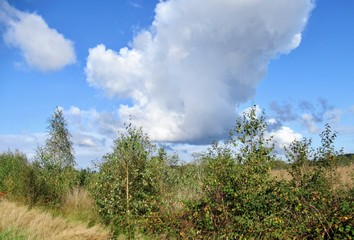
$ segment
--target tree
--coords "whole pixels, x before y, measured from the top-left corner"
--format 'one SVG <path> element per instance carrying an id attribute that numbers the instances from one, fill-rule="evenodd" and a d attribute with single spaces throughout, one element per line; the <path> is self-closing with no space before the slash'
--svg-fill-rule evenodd
<path id="1" fill-rule="evenodd" d="M 139 128 L 134 127 L 130 124 L 126 124 L 126 133 L 120 133 L 119 137 L 114 143 L 113 152 L 104 156 L 103 162 L 100 166 L 100 170 L 96 181 L 92 190 L 92 193 L 98 207 L 101 216 L 103 220 L 107 225 L 111 225 L 116 236 L 121 232 L 127 232 L 129 237 L 133 237 L 135 220 L 140 219 L 150 213 L 154 204 L 154 200 L 159 194 L 160 187 L 154 183 L 153 175 L 149 168 L 149 164 L 154 147 L 151 143 L 149 137 Z"/>
<path id="2" fill-rule="evenodd" d="M 197 239 L 198 235 L 208 238 L 212 238 L 217 237 L 235 239 L 249 237 L 255 237 L 253 230 L 258 229 L 265 234 L 267 226 L 275 217 L 275 213 L 281 209 L 281 204 L 275 196 L 279 195 L 277 183 L 273 181 L 269 173 L 270 166 L 275 159 L 273 137 L 267 137 L 266 131 L 267 129 L 267 121 L 264 113 L 258 116 L 256 105 L 241 117 L 237 119 L 235 126 L 230 132 L 230 139 L 223 144 L 214 143 L 207 153 L 202 156 L 205 165 L 204 186 L 205 198 L 198 200 L 195 204 L 190 206 L 192 224 L 197 228 Z M 241 235 L 245 232 L 249 233 L 249 235 Z M 264 236 L 258 235 L 259 239 Z"/>
<path id="3" fill-rule="evenodd" d="M 47 128 L 48 134 L 43 152 L 46 156 L 43 163 L 57 166 L 63 169 L 69 167 L 73 167 L 76 165 L 74 157 L 74 151 L 70 133 L 69 134 L 67 123 L 64 117 L 63 112 L 60 108 L 57 107 L 54 112 L 52 116 L 48 121 L 49 124 Z"/>
<path id="4" fill-rule="evenodd" d="M 33 191 L 37 194 L 34 194 L 34 203 L 39 201 L 45 203 L 60 204 L 65 193 L 71 190 L 76 183 L 76 176 L 74 166 L 76 165 L 74 155 L 73 144 L 71 140 L 71 136 L 68 130 L 68 126 L 61 109 L 57 107 L 48 122 L 49 124 L 47 128 L 48 133 L 47 138 L 43 147 L 39 146 L 35 157 L 34 165 L 37 170 L 37 174 L 36 185 Z"/>
<path id="5" fill-rule="evenodd" d="M 311 160 L 313 157 L 313 151 L 311 147 L 312 140 L 304 138 L 301 140 L 294 140 L 289 146 L 284 148 L 286 153 L 285 155 L 289 162 L 290 166 L 289 172 L 292 177 L 292 181 L 295 187 L 306 187 L 306 184 L 311 183 L 310 178 L 311 180 L 311 173 L 312 169 L 310 165 L 311 165 Z"/>

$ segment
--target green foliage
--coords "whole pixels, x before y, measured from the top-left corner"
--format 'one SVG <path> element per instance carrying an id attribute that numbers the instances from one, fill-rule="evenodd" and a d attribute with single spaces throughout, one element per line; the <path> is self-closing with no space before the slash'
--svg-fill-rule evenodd
<path id="1" fill-rule="evenodd" d="M 73 168 L 76 164 L 74 158 L 74 152 L 71 139 L 71 136 L 68 130 L 67 123 L 64 117 L 63 113 L 61 109 L 57 107 L 51 117 L 48 121 L 49 124 L 47 128 L 48 133 L 48 137 L 46 140 L 45 146 L 42 150 L 46 156 L 42 159 L 42 162 L 38 162 L 44 167 L 53 165 L 62 168 L 71 167 Z"/>
<path id="2" fill-rule="evenodd" d="M 285 147 L 286 157 L 290 164 L 289 172 L 292 177 L 293 184 L 298 187 L 303 187 L 303 188 L 307 187 L 307 183 L 311 183 L 311 171 L 313 170 L 310 166 L 312 165 L 310 159 L 312 159 L 313 151 L 311 148 L 311 141 L 305 138 L 300 141 L 295 139 L 288 147 Z"/>
<path id="3" fill-rule="evenodd" d="M 56 108 L 53 115 L 48 121 L 48 137 L 46 140 L 45 146 L 37 148 L 35 159 L 33 164 L 34 168 L 33 177 L 33 197 L 32 202 L 37 203 L 55 205 L 61 204 L 64 196 L 69 191 L 77 184 L 77 178 L 74 166 L 76 165 L 73 154 L 73 150 L 71 136 L 68 130 L 66 121 L 60 108 Z"/>
<path id="4" fill-rule="evenodd" d="M 151 155 L 153 147 L 147 135 L 143 133 L 142 129 L 137 129 L 130 124 L 126 126 L 126 134 L 121 133 L 119 138 L 114 142 L 113 153 L 106 155 L 102 163 L 95 183 L 92 190 L 92 194 L 96 202 L 100 215 L 105 223 L 112 226 L 116 235 L 122 232 L 127 232 L 129 237 L 133 237 L 136 220 L 146 217 L 154 208 L 162 186 L 158 176 L 159 163 L 158 159 L 152 159 Z"/>
<path id="5" fill-rule="evenodd" d="M 286 150 L 286 155 L 290 164 L 289 171 L 292 176 L 292 181 L 277 181 L 269 176 L 269 169 L 274 159 L 273 148 L 274 144 L 271 138 L 265 138 L 265 131 L 267 126 L 264 115 L 257 117 L 255 106 L 236 122 L 236 127 L 231 133 L 231 140 L 222 145 L 215 143 L 209 151 L 203 157 L 205 164 L 204 187 L 205 197 L 189 203 L 187 210 L 181 218 L 180 235 L 184 237 L 197 238 L 219 238 L 232 239 L 255 238 L 286 239 L 352 239 L 354 231 L 352 227 L 354 223 L 353 200 L 353 190 L 335 190 L 334 185 L 336 179 L 334 167 L 340 152 L 336 151 L 334 147 L 335 135 L 327 124 L 325 130 L 321 135 L 322 145 L 315 150 L 311 148 L 311 140 L 294 141 Z"/>
<path id="6" fill-rule="evenodd" d="M 89 187 L 92 181 L 93 181 L 94 175 L 95 173 L 89 168 L 85 168 L 87 169 L 83 169 L 77 170 L 76 177 L 77 175 L 77 184 L 82 187 Z"/>
<path id="7" fill-rule="evenodd" d="M 304 139 L 300 141 L 295 140 L 288 148 L 285 148 L 286 152 L 286 156 L 291 165 L 289 172 L 292 176 L 292 183 L 294 187 L 306 189 L 321 190 L 328 192 L 332 192 L 334 182 L 336 179 L 335 172 L 335 168 L 338 156 L 341 154 L 341 151 L 335 151 L 334 145 L 334 141 L 336 137 L 336 132 L 332 133 L 330 126 L 328 124 L 325 129 L 320 135 L 322 145 L 315 150 L 311 148 L 311 140 Z"/>
<path id="8" fill-rule="evenodd" d="M 267 173 L 271 162 L 275 160 L 275 157 L 273 152 L 274 148 L 274 144 L 273 137 L 266 137 L 266 130 L 268 125 L 264 111 L 257 117 L 257 107 L 253 106 L 249 111 L 243 114 L 243 116 L 236 121 L 235 127 L 230 133 L 231 141 L 234 147 L 241 148 L 236 157 L 237 162 L 243 164 L 253 166 L 256 171 L 260 173 Z"/>
<path id="9" fill-rule="evenodd" d="M 155 180 L 160 179 L 163 187 L 160 194 L 158 205 L 150 214 L 147 220 L 144 224 L 144 229 L 152 236 L 152 239 L 162 238 L 173 239 L 179 236 L 179 229 L 182 223 L 181 216 L 186 202 L 193 200 L 200 199 L 202 195 L 202 164 L 198 162 L 183 164 L 178 160 L 178 156 L 176 155 L 168 156 L 166 153 L 161 159 L 159 154 L 158 156 L 160 164 L 158 176 Z M 161 148 L 158 152 L 164 151 Z"/>
<path id="10" fill-rule="evenodd" d="M 314 150 L 310 139 L 296 140 L 285 149 L 286 163 L 276 159 L 273 140 L 266 131 L 267 123 L 264 113 L 258 113 L 255 106 L 237 120 L 228 140 L 224 143 L 213 143 L 207 152 L 198 155 L 195 161 L 187 164 L 181 164 L 177 155 L 169 156 L 163 148 L 155 149 L 149 138 L 141 129 L 128 124 L 125 131 L 115 140 L 112 153 L 105 155 L 96 173 L 89 169 L 75 170 L 70 135 L 61 112 L 58 108 L 49 123 L 49 138 L 44 147 L 38 147 L 35 161 L 30 165 L 24 155 L 18 152 L 8 152 L 0 154 L 0 192 L 6 192 L 12 199 L 28 201 L 32 204 L 42 204 L 46 206 L 58 206 L 62 201 L 64 195 L 75 185 L 79 185 L 79 189 L 88 187 L 95 202 L 97 211 L 103 222 L 111 227 L 114 237 L 138 238 L 145 236 L 154 239 L 354 239 L 354 188 L 339 188 L 334 170 L 338 164 L 351 163 L 353 155 L 345 155 L 333 147 L 336 135 L 327 124 L 321 136 L 321 146 Z M 287 169 L 293 179 L 288 181 L 276 179 L 270 175 L 270 168 L 278 168 Z M 76 204 L 75 197 L 65 205 Z"/>
<path id="11" fill-rule="evenodd" d="M 30 178 L 31 167 L 27 160 L 25 155 L 17 151 L 13 152 L 9 151 L 0 154 L 0 192 L 5 192 L 10 198 L 15 199 L 21 201 L 26 201 L 29 193 L 29 189 L 28 187 Z"/>
<path id="12" fill-rule="evenodd" d="M 203 157 L 205 164 L 205 171 L 204 188 L 206 195 L 204 199 L 191 205 L 189 213 L 194 229 L 195 237 L 209 236 L 210 237 L 222 236 L 222 238 L 237 238 L 246 236 L 235 232 L 234 229 L 239 229 L 241 233 L 244 232 L 249 233 L 248 237 L 256 237 L 255 233 L 259 235 L 259 231 L 266 231 L 268 222 L 267 219 L 274 214 L 280 209 L 282 204 L 277 203 L 278 199 L 274 197 L 279 189 L 278 183 L 272 182 L 268 172 L 272 162 L 275 158 L 273 151 L 274 145 L 272 138 L 267 138 L 265 133 L 267 125 L 264 114 L 258 117 L 256 107 L 253 107 L 239 119 L 236 122 L 235 128 L 230 132 L 230 140 L 222 145 L 215 143 L 209 151 Z M 274 221 L 272 217 L 269 221 Z"/>
<path id="13" fill-rule="evenodd" d="M 277 159 L 273 161 L 271 165 L 271 169 L 279 170 L 283 169 L 287 170 L 289 167 L 289 166 L 284 160 L 280 159 Z"/>
<path id="14" fill-rule="evenodd" d="M 0 230 L 0 240 L 26 240 L 25 234 L 18 233 L 18 231 L 10 229 L 9 230 L 3 231 Z"/>
<path id="15" fill-rule="evenodd" d="M 350 153 L 352 154 L 342 154 L 338 156 L 337 163 L 338 166 L 351 166 L 349 165 L 354 164 L 354 154 Z"/>
<path id="16" fill-rule="evenodd" d="M 289 209 L 292 215 L 291 220 L 287 222 L 287 225 L 292 227 L 292 234 L 295 236 L 300 236 L 308 238 L 331 239 L 335 238 L 346 239 L 353 234 L 351 228 L 346 226 L 353 226 L 353 194 L 341 190 L 336 191 L 334 185 L 337 179 L 335 173 L 335 168 L 340 151 L 335 150 L 334 143 L 336 136 L 336 132 L 332 133 L 330 126 L 326 125 L 325 129 L 320 135 L 322 145 L 315 150 L 311 148 L 311 141 L 306 139 L 299 141 L 294 141 L 286 150 L 286 155 L 291 166 L 289 171 L 293 178 L 290 183 L 292 192 L 294 193 L 293 207 Z"/>

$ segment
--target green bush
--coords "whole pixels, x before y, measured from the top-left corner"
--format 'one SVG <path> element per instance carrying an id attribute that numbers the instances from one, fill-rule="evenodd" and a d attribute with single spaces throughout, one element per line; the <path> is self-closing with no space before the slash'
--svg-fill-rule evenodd
<path id="1" fill-rule="evenodd" d="M 48 121 L 48 135 L 44 146 L 38 146 L 33 164 L 32 181 L 32 195 L 31 203 L 36 204 L 49 205 L 55 207 L 59 206 L 62 203 L 64 196 L 78 184 L 78 180 L 77 173 L 74 167 L 76 165 L 74 157 L 71 136 L 68 130 L 67 124 L 62 111 L 60 108 L 56 108 L 52 116 Z"/>
<path id="2" fill-rule="evenodd" d="M 6 192 L 11 199 L 53 207 L 60 206 L 65 195 L 74 186 L 88 187 L 93 198 L 102 221 L 112 228 L 113 237 L 139 238 L 143 236 L 164 239 L 354 239 L 354 188 L 339 188 L 335 168 L 348 162 L 352 157 L 334 149 L 335 134 L 327 124 L 321 136 L 321 146 L 314 150 L 310 139 L 296 140 L 285 149 L 287 162 L 277 160 L 274 150 L 275 143 L 266 131 L 267 125 L 265 114 L 258 114 L 255 106 L 236 121 L 235 127 L 230 131 L 230 138 L 224 143 L 213 143 L 207 152 L 197 155 L 195 161 L 187 164 L 181 164 L 177 155 L 169 156 L 163 148 L 157 150 L 143 130 L 126 124 L 126 131 L 115 140 L 112 153 L 105 155 L 96 173 L 89 169 L 75 170 L 70 137 L 61 112 L 57 109 L 50 122 L 50 134 L 45 146 L 37 148 L 37 156 L 31 165 L 24 154 L 9 151 L 0 154 L 0 192 Z M 292 177 L 290 181 L 275 179 L 270 175 L 270 168 L 282 168 L 287 170 Z"/>
<path id="3" fill-rule="evenodd" d="M 49 165 L 41 166 L 38 162 L 34 162 L 31 173 L 31 185 L 29 186 L 31 190 L 30 201 L 31 205 L 40 205 L 52 207 L 59 207 L 63 202 L 65 195 L 70 191 L 78 184 L 77 179 L 76 173 L 74 169 L 70 167 L 62 168 L 56 165 Z"/>
<path id="4" fill-rule="evenodd" d="M 235 127 L 230 133 L 230 140 L 222 145 L 215 143 L 209 151 L 203 157 L 205 164 L 204 190 L 206 194 L 205 198 L 195 203 L 191 203 L 188 216 L 192 223 L 192 237 L 200 237 L 207 236 L 213 238 L 218 236 L 224 238 L 257 237 L 267 233 L 271 230 L 268 225 L 276 222 L 277 216 L 277 212 L 281 209 L 282 204 L 275 196 L 282 190 L 277 182 L 273 182 L 269 174 L 270 167 L 275 158 L 273 151 L 274 145 L 272 138 L 266 138 L 265 133 L 267 125 L 264 115 L 258 117 L 256 113 L 256 108 L 254 107 L 241 118 L 237 120 Z M 236 228 L 239 232 L 234 232 Z"/>
<path id="5" fill-rule="evenodd" d="M 344 239 L 348 239 L 354 232 L 349 226 L 353 226 L 354 222 L 353 215 L 353 191 L 336 190 L 334 186 L 338 180 L 335 174 L 335 167 L 342 152 L 335 150 L 334 143 L 336 136 L 336 132 L 332 132 L 330 126 L 326 125 L 325 129 L 321 134 L 321 146 L 314 150 L 311 146 L 311 141 L 306 139 L 299 141 L 294 141 L 286 150 L 286 155 L 291 166 L 289 171 L 293 178 L 289 183 L 295 196 L 294 203 L 290 209 L 292 215 L 291 220 L 286 223 L 291 229 L 292 235 L 297 237 L 323 239 L 323 238 L 330 239 L 337 238 Z"/>
<path id="6" fill-rule="evenodd" d="M 184 238 L 216 239 L 214 238 L 231 239 L 256 238 L 271 239 L 352 239 L 354 219 L 353 190 L 337 190 L 333 187 L 337 179 L 334 173 L 336 160 L 342 153 L 335 150 L 333 143 L 337 134 L 332 132 L 328 124 L 321 136 L 321 146 L 314 151 L 311 147 L 311 140 L 294 141 L 285 151 L 289 162 L 289 172 L 293 177 L 291 181 L 277 181 L 270 177 L 269 170 L 275 158 L 273 151 L 274 143 L 271 138 L 265 138 L 265 132 L 267 125 L 264 115 L 257 116 L 255 106 L 236 122 L 235 128 L 231 133 L 231 140 L 223 144 L 213 144 L 212 148 L 202 156 L 204 163 L 204 187 L 205 197 L 189 203 L 186 210 L 180 219 L 179 234 Z"/>
<path id="7" fill-rule="evenodd" d="M 0 192 L 6 192 L 7 196 L 15 200 L 22 201 L 26 201 L 29 193 L 29 188 L 28 188 L 30 180 L 31 167 L 25 155 L 17 151 L 13 152 L 9 151 L 0 154 Z"/>
<path id="8" fill-rule="evenodd" d="M 127 134 L 121 133 L 120 137 L 114 142 L 113 153 L 106 155 L 99 167 L 99 171 L 96 177 L 96 180 L 91 191 L 92 195 L 95 200 L 100 214 L 104 223 L 111 226 L 115 235 L 116 236 L 122 233 L 126 233 L 130 237 L 134 237 L 135 227 L 152 212 L 157 204 L 162 185 L 159 177 L 161 173 L 158 160 L 151 157 L 153 146 L 145 133 L 140 129 L 133 127 L 129 123 L 126 127 Z"/>

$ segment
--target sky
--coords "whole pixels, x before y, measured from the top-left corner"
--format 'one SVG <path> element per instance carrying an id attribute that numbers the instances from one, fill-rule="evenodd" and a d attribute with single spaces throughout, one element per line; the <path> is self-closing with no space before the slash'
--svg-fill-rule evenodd
<path id="1" fill-rule="evenodd" d="M 103 0 L 77 1 L 61 0 L 52 1 L 38 0 L 0 0 L 0 151 L 19 150 L 27 155 L 29 159 L 33 158 L 36 148 L 44 144 L 48 120 L 57 106 L 63 110 L 73 140 L 76 159 L 79 167 L 87 167 L 107 153 L 112 151 L 113 141 L 129 119 L 136 126 L 141 126 L 154 142 L 165 147 L 171 152 L 178 152 L 182 160 L 190 160 L 191 153 L 204 150 L 211 142 L 224 139 L 239 115 L 255 104 L 266 112 L 269 123 L 268 134 L 274 136 L 278 152 L 295 139 L 312 138 L 315 145 L 319 143 L 319 136 L 327 122 L 338 134 L 335 145 L 348 153 L 354 152 L 354 0 L 164 0 Z"/>

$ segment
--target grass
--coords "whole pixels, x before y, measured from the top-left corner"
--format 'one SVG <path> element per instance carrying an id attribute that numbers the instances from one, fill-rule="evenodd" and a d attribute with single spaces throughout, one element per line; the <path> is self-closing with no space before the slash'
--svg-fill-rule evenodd
<path id="1" fill-rule="evenodd" d="M 272 169 L 270 172 L 271 175 L 277 179 L 280 180 L 290 181 L 292 178 L 288 171 L 285 169 Z"/>
<path id="2" fill-rule="evenodd" d="M 11 230 L 13 229 L 9 229 L 5 231 L 0 231 L 0 240 L 26 240 L 26 237 L 22 234 L 17 231 Z"/>
<path id="3" fill-rule="evenodd" d="M 339 177 L 339 181 L 343 187 L 349 189 L 354 187 L 354 163 L 348 166 L 342 166 L 337 168 L 337 173 Z"/>
<path id="4" fill-rule="evenodd" d="M 94 209 L 95 205 L 91 197 L 85 189 L 78 187 L 66 195 L 63 205 L 58 209 L 53 210 L 49 209 L 40 210 L 35 208 L 29 209 L 28 207 L 11 202 L 4 198 L 0 199 L 0 240 L 34 240 L 51 239 L 55 240 L 76 239 L 109 239 L 110 235 L 109 231 L 95 224 L 99 221 L 99 217 Z M 186 200 L 199 199 L 201 186 L 195 183 L 201 183 L 200 180 L 193 179 L 188 179 L 188 181 L 184 181 L 181 185 L 172 191 L 166 194 L 164 199 L 166 211 L 177 213 L 183 208 L 183 202 Z M 352 188 L 354 185 L 353 173 L 354 175 L 354 164 L 347 166 L 341 166 L 337 168 L 336 172 L 339 178 L 338 186 L 348 189 Z M 278 169 L 276 170 L 271 170 L 271 175 L 280 180 L 291 180 L 290 174 L 284 169 Z M 148 236 L 138 234 L 134 237 L 141 239 L 149 239 Z M 119 239 L 125 239 L 127 236 L 121 235 Z"/>
<path id="5" fill-rule="evenodd" d="M 95 204 L 87 190 L 81 187 L 76 187 L 70 192 L 66 196 L 63 205 L 57 210 L 58 214 L 70 220 L 70 221 L 86 223 L 88 226 L 91 226 L 98 222 L 99 222 L 99 217 L 97 211 L 94 210 Z"/>
<path id="6" fill-rule="evenodd" d="M 338 177 L 338 184 L 335 185 L 335 188 L 342 188 L 349 189 L 354 187 L 354 164 L 350 164 L 352 165 L 344 166 L 340 166 L 336 168 L 336 174 Z M 283 180 L 290 181 L 292 178 L 288 171 L 284 169 L 275 169 L 271 170 L 271 175 L 276 178 L 280 180 Z"/>
<path id="7" fill-rule="evenodd" d="M 75 240 L 88 239 L 94 240 L 109 239 L 109 232 L 96 226 L 89 228 L 83 224 L 70 222 L 60 217 L 54 217 L 50 214 L 36 209 L 29 209 L 25 206 L 18 205 L 4 199 L 0 201 L 0 210 L 1 214 L 0 223 L 0 239 L 19 239 L 40 240 L 44 239 L 59 240 L 67 240 L 71 239 Z"/>

